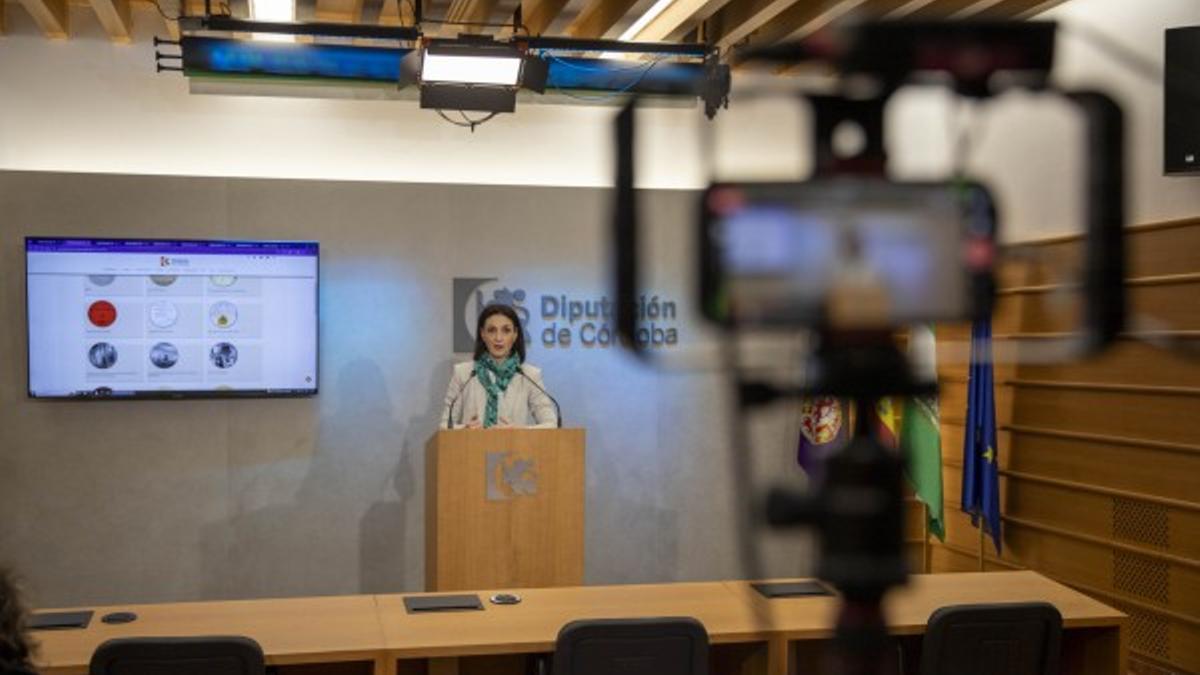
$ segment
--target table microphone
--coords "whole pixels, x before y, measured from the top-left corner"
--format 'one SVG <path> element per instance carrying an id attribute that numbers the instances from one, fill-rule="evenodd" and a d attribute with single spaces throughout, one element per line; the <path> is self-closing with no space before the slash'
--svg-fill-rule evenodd
<path id="1" fill-rule="evenodd" d="M 561 409 L 556 399 L 551 395 L 531 377 L 526 374 L 521 366 L 518 366 L 516 371 L 524 377 L 536 388 L 548 397 L 555 406 L 557 423 L 557 428 L 562 428 L 562 418 Z"/>
<path id="2" fill-rule="evenodd" d="M 451 401 L 447 412 L 446 425 L 447 429 L 453 429 L 452 418 L 453 407 L 462 395 L 466 387 L 475 375 L 474 369 L 473 368 L 469 376 L 463 383 L 460 388 Z"/>

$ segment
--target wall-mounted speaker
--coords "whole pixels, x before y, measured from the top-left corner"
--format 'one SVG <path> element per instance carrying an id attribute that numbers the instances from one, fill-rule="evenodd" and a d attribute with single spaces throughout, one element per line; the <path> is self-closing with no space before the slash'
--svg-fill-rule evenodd
<path id="1" fill-rule="evenodd" d="M 1200 175 L 1200 26 L 1169 29 L 1165 30 L 1164 87 L 1164 173 L 1168 175 Z"/>

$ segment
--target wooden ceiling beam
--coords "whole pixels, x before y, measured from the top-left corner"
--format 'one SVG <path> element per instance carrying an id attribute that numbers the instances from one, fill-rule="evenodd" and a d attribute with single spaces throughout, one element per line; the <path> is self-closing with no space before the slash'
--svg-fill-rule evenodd
<path id="1" fill-rule="evenodd" d="M 631 38 L 636 41 L 679 41 L 689 32 L 706 19 L 728 4 L 731 0 L 675 0 L 669 6 Z"/>
<path id="2" fill-rule="evenodd" d="M 32 16 L 45 36 L 52 38 L 67 38 L 69 22 L 67 0 L 20 0 L 23 5 Z"/>
<path id="3" fill-rule="evenodd" d="M 981 13 L 980 17 L 993 18 L 993 12 L 1003 12 L 1003 18 L 1028 19 L 1065 2 L 1067 0 L 1005 0 L 996 7 Z"/>
<path id="4" fill-rule="evenodd" d="M 380 24 L 386 0 L 358 0 L 359 8 L 358 6 L 359 13 L 356 18 L 357 22 L 367 25 L 376 25 Z"/>
<path id="5" fill-rule="evenodd" d="M 4 0 L 0 0 L 0 35 L 4 34 L 6 26 L 5 25 L 5 15 Z"/>
<path id="6" fill-rule="evenodd" d="M 127 43 L 131 42 L 132 21 L 129 0 L 90 0 L 90 4 L 97 15 L 101 23 L 112 41 L 120 43 Z"/>
<path id="7" fill-rule="evenodd" d="M 559 15 L 569 0 L 521 0 L 520 4 L 522 17 L 522 22 L 532 36 L 542 35 L 551 24 Z"/>
<path id="8" fill-rule="evenodd" d="M 477 23 L 483 23 L 489 21 L 492 12 L 496 4 L 496 0 L 452 0 L 449 5 L 444 15 L 445 21 Z M 494 33 L 495 29 L 485 29 L 484 27 L 464 25 L 452 23 L 431 24 L 439 36 L 449 38 L 455 37 L 461 33 L 471 33 L 475 34 Z M 430 16 L 428 3 L 425 8 L 425 15 Z"/>
<path id="9" fill-rule="evenodd" d="M 945 19 L 962 12 L 969 11 L 971 7 L 981 2 L 981 0 L 933 0 L 916 8 L 905 14 L 904 18 L 917 20 L 922 19 Z M 986 2 L 991 0 L 982 0 Z"/>
<path id="10" fill-rule="evenodd" d="M 746 42 L 747 46 L 759 46 L 776 42 L 799 39 L 839 21 L 854 20 L 869 20 L 878 19 L 908 2 L 908 0 L 845 0 L 834 5 L 822 4 L 798 3 L 781 13 L 777 17 L 750 36 Z"/>
<path id="11" fill-rule="evenodd" d="M 565 29 L 566 35 L 574 38 L 593 39 L 602 37 L 636 4 L 636 0 L 590 0 L 578 15 Z"/>
<path id="12" fill-rule="evenodd" d="M 711 32 L 709 41 L 715 44 L 723 50 L 741 42 L 794 4 L 809 5 L 820 4 L 814 0 L 746 0 L 734 0 L 714 14 L 709 21 Z"/>

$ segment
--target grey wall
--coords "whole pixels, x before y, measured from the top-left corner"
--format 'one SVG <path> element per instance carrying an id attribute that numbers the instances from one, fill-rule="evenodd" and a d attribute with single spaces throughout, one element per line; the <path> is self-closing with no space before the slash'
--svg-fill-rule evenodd
<path id="1" fill-rule="evenodd" d="M 545 326 L 537 299 L 544 293 L 591 300 L 607 293 L 606 191 L 593 189 L 350 183 L 0 172 L 0 317 L 0 482 L 0 559 L 19 568 L 38 606 L 418 590 L 423 586 L 423 446 L 435 427 L 452 362 L 451 286 L 453 277 L 498 277 L 501 285 L 527 290 L 535 337 Z M 322 243 L 320 395 L 301 400 L 50 402 L 26 399 L 23 235 L 68 235 L 314 239 Z M 568 424 L 588 429 L 586 582 L 611 584 L 743 576 L 733 506 L 743 499 L 731 483 L 727 388 L 704 348 L 712 338 L 691 316 L 691 193 L 648 192 L 653 292 L 676 299 L 681 311 L 676 326 L 693 371 L 656 371 L 611 348 L 546 348 L 538 338 L 528 352 L 563 405 Z M 733 450 L 736 460 L 755 458 L 756 476 L 802 480 L 792 461 L 797 415 L 782 406 L 752 419 L 752 446 Z M 765 574 L 793 574 L 807 570 L 809 545 L 804 537 L 786 537 L 767 545 Z M 768 364 L 785 365 L 767 348 L 755 352 Z"/>

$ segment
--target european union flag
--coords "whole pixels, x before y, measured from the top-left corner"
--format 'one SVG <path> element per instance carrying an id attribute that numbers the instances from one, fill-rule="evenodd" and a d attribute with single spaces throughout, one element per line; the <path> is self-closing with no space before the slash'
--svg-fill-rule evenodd
<path id="1" fill-rule="evenodd" d="M 991 342 L 992 335 L 990 319 L 980 319 L 973 324 L 967 413 L 964 437 L 963 462 L 962 509 L 971 516 L 972 523 L 978 527 L 981 519 L 984 530 L 992 536 L 998 555 L 1001 550 L 1001 521 L 999 497 L 998 449 L 995 419 L 994 385 Z"/>

